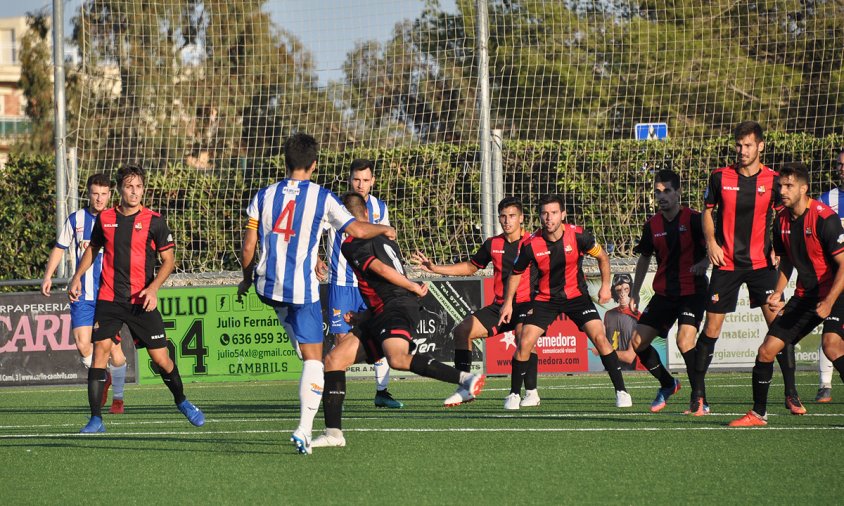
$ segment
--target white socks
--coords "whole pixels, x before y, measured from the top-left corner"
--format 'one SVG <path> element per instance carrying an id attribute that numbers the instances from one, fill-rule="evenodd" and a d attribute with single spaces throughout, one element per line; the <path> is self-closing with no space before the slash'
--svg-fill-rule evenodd
<path id="1" fill-rule="evenodd" d="M 374 363 L 374 367 L 376 386 L 376 391 L 382 391 L 387 390 L 389 382 L 390 372 L 390 367 L 385 357 L 383 357 Z"/>
<path id="2" fill-rule="evenodd" d="M 112 365 L 109 366 L 109 370 L 112 377 L 112 385 L 113 399 L 123 399 L 124 388 L 127 368 L 127 364 L 125 362 L 122 366 L 116 367 Z"/>
<path id="3" fill-rule="evenodd" d="M 87 355 L 89 356 L 82 357 L 80 358 L 81 362 L 86 369 L 90 369 L 92 365 L 92 359 L 93 355 Z"/>
<path id="4" fill-rule="evenodd" d="M 832 377 L 834 369 L 832 362 L 827 358 L 823 351 L 821 343 L 818 350 L 819 354 L 818 368 L 819 370 L 819 388 L 831 388 Z"/>
<path id="5" fill-rule="evenodd" d="M 322 399 L 324 383 L 324 367 L 322 362 L 317 360 L 306 360 L 303 364 L 302 374 L 300 378 L 299 392 L 300 404 L 300 418 L 299 429 L 310 437 L 312 431 L 314 419 L 318 411 Z"/>

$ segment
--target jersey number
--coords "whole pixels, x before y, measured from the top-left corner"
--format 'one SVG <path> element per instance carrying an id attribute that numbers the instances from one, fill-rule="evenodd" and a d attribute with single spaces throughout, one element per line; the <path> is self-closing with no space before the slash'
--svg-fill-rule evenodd
<path id="1" fill-rule="evenodd" d="M 296 201 L 291 199 L 285 206 L 275 224 L 272 231 L 277 234 L 281 234 L 284 241 L 289 242 L 291 237 L 295 236 L 295 231 L 292 227 L 295 214 L 295 207 Z"/>
<path id="2" fill-rule="evenodd" d="M 401 262 L 398 257 L 398 256 L 391 246 L 387 245 L 384 245 L 384 249 L 388 255 L 391 259 L 395 270 L 404 275 L 404 270 Z"/>

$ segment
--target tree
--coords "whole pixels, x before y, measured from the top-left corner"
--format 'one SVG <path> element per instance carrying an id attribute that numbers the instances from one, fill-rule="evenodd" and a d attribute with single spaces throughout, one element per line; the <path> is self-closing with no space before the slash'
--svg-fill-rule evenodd
<path id="1" fill-rule="evenodd" d="M 44 10 L 27 13 L 27 32 L 22 36 L 20 49 L 21 75 L 19 84 L 26 99 L 25 113 L 31 122 L 31 131 L 16 142 L 12 147 L 12 151 L 27 154 L 51 154 L 54 149 L 54 118 L 51 45 L 49 40 L 50 32 L 50 17 Z"/>

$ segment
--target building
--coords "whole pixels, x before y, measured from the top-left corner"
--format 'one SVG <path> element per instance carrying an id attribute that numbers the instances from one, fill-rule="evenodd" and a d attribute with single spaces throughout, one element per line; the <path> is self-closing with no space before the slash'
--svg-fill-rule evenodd
<path id="1" fill-rule="evenodd" d="M 10 148 L 16 137 L 28 131 L 30 123 L 24 112 L 25 98 L 19 84 L 21 73 L 21 66 L 19 58 L 21 39 L 28 28 L 25 17 L 0 18 L 0 167 L 4 166 L 8 158 Z"/>

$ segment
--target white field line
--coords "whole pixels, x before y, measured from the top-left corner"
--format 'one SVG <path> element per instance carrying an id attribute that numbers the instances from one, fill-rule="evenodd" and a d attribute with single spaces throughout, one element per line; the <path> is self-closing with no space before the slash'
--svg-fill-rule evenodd
<path id="1" fill-rule="evenodd" d="M 344 429 L 344 432 L 378 432 L 389 433 L 393 432 L 404 433 L 410 432 L 423 433 L 458 432 L 477 432 L 481 433 L 500 432 L 537 432 L 541 433 L 558 432 L 602 432 L 681 431 L 718 431 L 725 430 L 730 431 L 743 430 L 726 427 L 676 427 L 672 428 L 658 427 L 646 427 L 626 428 L 622 427 L 608 428 L 515 428 L 485 428 L 471 427 L 449 428 L 372 428 Z M 137 436 L 141 437 L 156 436 L 198 436 L 236 434 L 289 434 L 291 430 L 268 429 L 264 430 L 211 431 L 207 430 L 178 431 L 136 432 L 106 433 L 103 437 L 113 436 L 122 437 Z M 0 435 L 0 440 L 5 439 L 66 438 L 71 437 L 96 438 L 99 434 L 59 433 L 49 433 L 45 434 L 18 434 Z M 760 431 L 831 431 L 844 430 L 844 427 L 819 427 L 808 426 L 804 427 L 772 427 L 756 428 Z"/>

